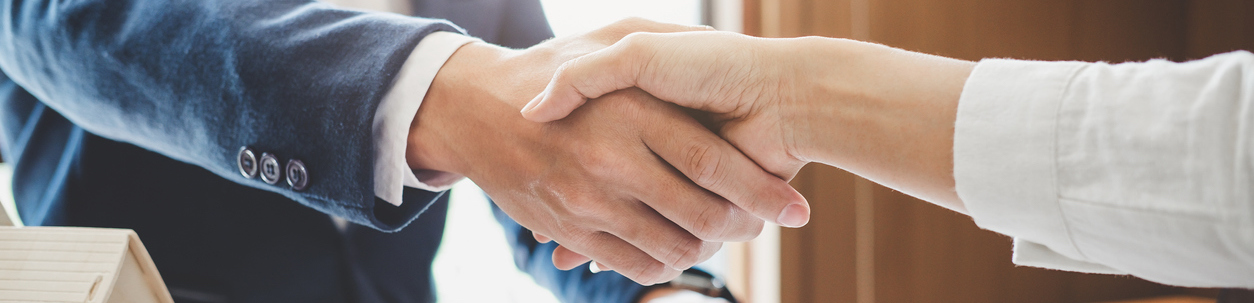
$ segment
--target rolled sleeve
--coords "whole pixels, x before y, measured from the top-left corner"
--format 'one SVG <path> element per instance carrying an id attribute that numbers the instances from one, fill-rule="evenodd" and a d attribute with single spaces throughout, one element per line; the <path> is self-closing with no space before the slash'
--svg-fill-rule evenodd
<path id="1" fill-rule="evenodd" d="M 1087 261 L 1072 239 L 1058 200 L 1056 157 L 1058 112 L 1069 82 L 1087 64 L 1078 62 L 1046 62 L 987 59 L 977 65 L 965 86 L 959 102 L 954 141 L 954 174 L 957 192 L 975 221 L 982 228 L 1015 237 L 1015 264 L 1094 273 L 1120 273 L 1116 270 Z"/>
<path id="2" fill-rule="evenodd" d="M 405 186 L 430 191 L 445 191 L 463 177 L 452 173 L 435 171 L 422 171 L 416 172 L 410 169 L 406 160 L 406 152 L 409 128 L 426 94 L 436 75 L 445 62 L 463 45 L 480 40 L 476 38 L 449 32 L 435 32 L 424 38 L 414 49 L 402 67 L 393 86 L 383 98 L 375 114 L 373 128 L 373 135 L 376 147 L 374 186 L 376 196 L 391 204 L 399 206 L 402 202 L 402 193 Z"/>

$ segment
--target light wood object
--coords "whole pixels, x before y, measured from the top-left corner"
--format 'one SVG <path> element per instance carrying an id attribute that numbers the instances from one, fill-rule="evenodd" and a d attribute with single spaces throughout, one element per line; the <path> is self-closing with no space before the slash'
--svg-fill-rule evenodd
<path id="1" fill-rule="evenodd" d="M 23 226 L 23 225 L 17 213 L 11 188 L 12 184 L 12 166 L 8 163 L 0 163 L 0 226 Z"/>
<path id="2" fill-rule="evenodd" d="M 1161 297 L 1142 299 L 1121 301 L 1103 302 L 1106 303 L 1215 303 L 1217 299 L 1192 296 L 1169 296 L 1167 297 Z"/>
<path id="3" fill-rule="evenodd" d="M 872 183 L 836 168 L 812 165 L 802 170 L 792 184 L 808 198 L 814 211 L 809 225 L 801 229 L 781 229 L 779 237 L 780 303 L 817 302 L 1101 302 L 1178 295 L 1192 295 L 1213 298 L 1217 291 L 1169 287 L 1126 276 L 1091 275 L 1014 266 L 1011 262 L 1011 238 L 979 229 L 969 218 Z M 1254 2 L 1239 0 L 882 0 L 745 0 L 743 28 L 746 34 L 769 37 L 824 36 L 872 41 L 906 49 L 971 60 L 994 57 L 1046 60 L 1124 61 L 1163 58 L 1180 61 L 1238 49 L 1254 50 Z M 742 281 L 744 292 L 752 293 L 756 285 Z"/>
<path id="4" fill-rule="evenodd" d="M 0 227 L 0 302 L 16 302 L 169 303 L 173 301 L 149 255 L 137 235 L 130 229 L 120 229 L 64 227 Z"/>

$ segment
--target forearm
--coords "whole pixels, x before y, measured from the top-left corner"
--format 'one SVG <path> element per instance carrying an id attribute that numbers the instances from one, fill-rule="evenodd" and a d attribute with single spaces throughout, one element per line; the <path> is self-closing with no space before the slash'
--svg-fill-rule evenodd
<path id="1" fill-rule="evenodd" d="M 959 212 L 967 212 L 954 190 L 953 165 L 953 134 L 958 102 L 964 84 L 975 64 L 971 62 L 911 52 L 879 45 L 847 40 L 820 38 L 807 38 L 786 43 L 797 43 L 804 53 L 805 64 L 799 64 L 801 87 L 794 99 L 784 103 L 781 120 L 795 126 L 794 148 L 803 158 L 843 168 L 884 185 Z"/>

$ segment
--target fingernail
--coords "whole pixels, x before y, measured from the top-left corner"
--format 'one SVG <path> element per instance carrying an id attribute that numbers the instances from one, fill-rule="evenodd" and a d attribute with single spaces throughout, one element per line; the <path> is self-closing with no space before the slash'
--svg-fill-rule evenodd
<path id="1" fill-rule="evenodd" d="M 809 211 L 803 206 L 799 204 L 790 204 L 783 209 L 777 220 L 777 223 L 784 227 L 797 228 L 804 226 L 809 221 Z"/>
<path id="2" fill-rule="evenodd" d="M 547 90 L 541 93 L 534 98 L 525 105 L 521 111 L 521 113 L 525 115 L 530 113 L 533 109 L 533 108 L 537 106 L 547 94 Z"/>
<path id="3" fill-rule="evenodd" d="M 609 267 L 594 261 L 593 260 L 590 264 L 589 269 L 592 273 L 596 273 L 606 271 L 613 271 L 613 269 Z"/>

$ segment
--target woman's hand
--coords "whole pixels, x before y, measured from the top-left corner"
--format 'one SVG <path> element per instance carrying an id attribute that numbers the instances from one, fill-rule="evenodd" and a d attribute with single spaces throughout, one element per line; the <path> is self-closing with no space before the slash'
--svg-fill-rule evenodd
<path id="1" fill-rule="evenodd" d="M 660 99 L 713 114 L 716 131 L 766 170 L 788 180 L 807 162 L 819 162 L 836 166 L 895 189 L 960 212 L 966 211 L 954 191 L 952 156 L 953 133 L 958 99 L 975 63 L 896 49 L 881 45 L 850 40 L 813 37 L 786 39 L 765 39 L 724 32 L 695 32 L 687 33 L 631 34 L 612 46 L 563 63 L 545 90 L 522 109 L 523 117 L 536 122 L 559 120 L 592 98 L 635 85 Z"/>
<path id="2" fill-rule="evenodd" d="M 660 99 L 715 114 L 714 119 L 726 138 L 768 171 L 785 179 L 791 179 L 808 160 L 797 155 L 794 130 L 782 124 L 781 103 L 794 102 L 792 93 L 800 88 L 792 79 L 797 77 L 793 65 L 805 62 L 790 62 L 786 52 L 780 52 L 779 43 L 728 32 L 665 34 L 643 33 L 631 34 L 612 46 L 569 61 L 562 65 L 544 91 L 523 108 L 523 116 L 531 121 L 545 122 L 563 118 L 588 100 L 624 88 L 639 87 Z"/>

